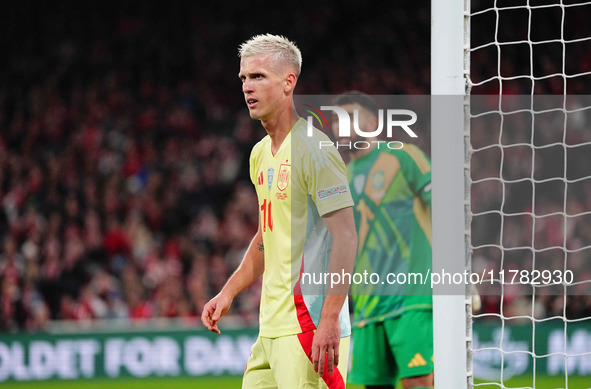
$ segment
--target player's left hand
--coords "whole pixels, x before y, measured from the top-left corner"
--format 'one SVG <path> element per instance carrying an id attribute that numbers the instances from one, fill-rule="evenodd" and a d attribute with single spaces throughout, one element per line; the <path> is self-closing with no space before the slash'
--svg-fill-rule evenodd
<path id="1" fill-rule="evenodd" d="M 312 356 L 311 354 L 314 370 L 321 376 L 323 376 L 325 372 L 325 362 L 329 375 L 333 374 L 335 366 L 338 366 L 339 358 L 340 332 L 340 323 L 337 316 L 336 320 L 321 320 L 314 336 L 312 344 Z"/>
<path id="2" fill-rule="evenodd" d="M 232 298 L 226 295 L 222 291 L 218 295 L 213 298 L 205 305 L 203 309 L 201 318 L 202 322 L 207 329 L 218 334 L 218 336 L 221 332 L 218 327 L 218 322 L 221 317 L 228 311 L 232 303 Z"/>

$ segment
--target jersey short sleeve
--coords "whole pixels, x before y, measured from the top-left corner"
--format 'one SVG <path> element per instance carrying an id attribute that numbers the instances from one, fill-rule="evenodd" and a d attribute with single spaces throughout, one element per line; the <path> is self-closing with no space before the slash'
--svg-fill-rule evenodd
<path id="1" fill-rule="evenodd" d="M 305 157 L 306 182 L 309 194 L 313 200 L 318 210 L 319 215 L 323 216 L 330 212 L 350 206 L 353 206 L 353 202 L 349 188 L 346 169 L 345 165 L 340 155 L 335 147 L 331 145 L 319 148 Z"/>
<path id="2" fill-rule="evenodd" d="M 431 163 L 425 153 L 416 146 L 411 144 L 406 144 L 403 149 L 406 153 L 408 160 L 401 164 L 403 167 L 404 173 L 408 180 L 412 191 L 419 196 L 424 203 L 430 204 L 431 200 Z"/>

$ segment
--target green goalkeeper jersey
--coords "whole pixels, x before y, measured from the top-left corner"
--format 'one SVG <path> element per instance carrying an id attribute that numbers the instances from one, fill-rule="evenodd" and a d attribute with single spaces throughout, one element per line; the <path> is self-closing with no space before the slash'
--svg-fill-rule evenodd
<path id="1" fill-rule="evenodd" d="M 348 164 L 348 177 L 355 206 L 355 221 L 359 239 L 355 273 L 351 289 L 354 311 L 354 325 L 361 327 L 367 324 L 395 317 L 410 309 L 432 309 L 432 300 L 429 276 L 431 267 L 431 166 L 428 158 L 416 145 L 406 144 L 401 149 L 391 150 L 382 143 L 368 154 Z"/>

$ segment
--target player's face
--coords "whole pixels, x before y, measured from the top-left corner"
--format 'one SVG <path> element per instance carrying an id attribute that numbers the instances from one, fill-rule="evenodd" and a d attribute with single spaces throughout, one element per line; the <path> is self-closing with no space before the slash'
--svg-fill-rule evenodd
<path id="1" fill-rule="evenodd" d="M 332 118 L 332 125 L 331 129 L 336 141 L 340 143 L 345 143 L 354 142 L 367 139 L 358 135 L 354 128 L 354 112 L 357 111 L 358 121 L 358 128 L 362 131 L 366 132 L 375 131 L 377 123 L 374 116 L 368 112 L 369 111 L 357 103 L 347 104 L 339 106 L 342 108 L 348 113 L 350 120 L 350 137 L 341 137 L 339 133 L 339 123 L 338 116 L 334 112 Z"/>
<path id="2" fill-rule="evenodd" d="M 242 80 L 242 89 L 251 118 L 259 120 L 266 120 L 273 116 L 281 106 L 280 103 L 284 97 L 283 88 L 283 78 L 272 65 L 272 53 L 241 58 L 239 78 Z"/>

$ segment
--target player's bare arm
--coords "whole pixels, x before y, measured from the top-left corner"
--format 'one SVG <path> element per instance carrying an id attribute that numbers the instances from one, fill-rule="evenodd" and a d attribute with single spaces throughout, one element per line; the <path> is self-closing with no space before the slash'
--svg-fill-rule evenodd
<path id="1" fill-rule="evenodd" d="M 322 376 L 326 362 L 328 369 L 328 374 L 333 374 L 334 367 L 338 365 L 339 359 L 340 329 L 339 314 L 348 293 L 349 285 L 344 283 L 337 285 L 329 285 L 321 314 L 321 319 L 314 337 L 312 347 L 312 359 L 315 371 Z M 330 213 L 324 216 L 323 220 L 333 239 L 329 268 L 329 272 L 341 273 L 341 271 L 352 273 L 357 249 L 357 239 L 352 208 L 348 207 Z"/>
<path id="2" fill-rule="evenodd" d="M 218 295 L 213 298 L 204 306 L 201 317 L 203 325 L 209 330 L 218 334 L 220 333 L 217 323 L 222 316 L 228 311 L 236 295 L 256 281 L 263 273 L 264 267 L 264 252 L 261 228 L 259 224 L 259 229 L 251 242 L 239 267 L 229 279 Z"/>

